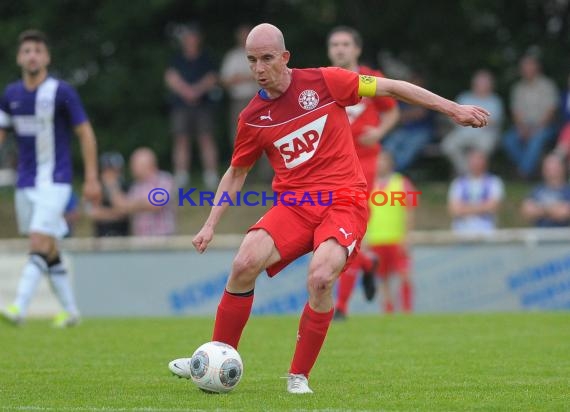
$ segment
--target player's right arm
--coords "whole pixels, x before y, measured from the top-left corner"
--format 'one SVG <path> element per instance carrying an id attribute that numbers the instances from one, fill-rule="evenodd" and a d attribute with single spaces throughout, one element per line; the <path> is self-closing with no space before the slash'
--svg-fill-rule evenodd
<path id="1" fill-rule="evenodd" d="M 225 201 L 220 204 L 220 200 L 223 194 L 227 193 L 233 201 L 238 191 L 242 189 L 247 175 L 251 167 L 240 167 L 230 166 L 221 179 L 214 200 L 214 204 L 206 221 L 202 228 L 194 238 L 192 242 L 194 246 L 199 253 L 203 253 L 207 248 L 213 237 L 215 228 L 229 205 Z"/>

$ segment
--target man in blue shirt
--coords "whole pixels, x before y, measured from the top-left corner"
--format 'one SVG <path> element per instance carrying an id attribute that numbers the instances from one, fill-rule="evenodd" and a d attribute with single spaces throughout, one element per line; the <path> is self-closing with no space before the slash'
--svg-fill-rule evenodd
<path id="1" fill-rule="evenodd" d="M 175 176 L 177 185 L 181 187 L 186 186 L 189 182 L 191 142 L 191 137 L 197 138 L 204 172 L 203 176 L 206 187 L 211 190 L 216 189 L 218 181 L 217 160 L 218 153 L 214 137 L 214 126 L 213 95 L 217 82 L 216 66 L 202 47 L 202 36 L 197 26 L 189 26 L 184 28 L 180 36 L 181 53 L 175 56 L 165 74 L 165 82 L 171 93 L 171 126 L 174 137 L 173 158 Z"/>
<path id="2" fill-rule="evenodd" d="M 551 154 L 544 159 L 542 167 L 543 183 L 536 186 L 528 197 L 523 203 L 522 208 L 522 213 L 523 217 L 537 227 L 549 228 L 550 227 L 565 227 L 570 226 L 570 186 L 566 182 L 564 165 L 561 159 L 557 156 Z"/>
<path id="3" fill-rule="evenodd" d="M 23 269 L 15 302 L 4 311 L 4 318 L 16 324 L 20 323 L 24 318 L 31 299 L 43 274 L 47 274 L 52 286 L 64 310 L 54 319 L 54 325 L 60 327 L 71 326 L 79 322 L 79 314 L 67 272 L 62 263 L 57 241 L 67 234 L 68 230 L 64 214 L 71 195 L 72 170 L 71 147 L 72 131 L 78 136 L 83 157 L 85 174 L 83 196 L 89 201 L 98 202 L 101 192 L 97 170 L 96 139 L 77 92 L 67 83 L 49 76 L 47 69 L 50 62 L 50 56 L 45 35 L 38 30 L 27 30 L 20 35 L 17 62 L 22 71 L 22 79 L 8 85 L 0 99 L 0 145 L 5 138 L 7 129 L 13 129 L 17 140 L 19 155 L 17 170 L 18 174 L 15 197 L 17 220 L 20 233 L 30 236 L 30 257 Z"/>

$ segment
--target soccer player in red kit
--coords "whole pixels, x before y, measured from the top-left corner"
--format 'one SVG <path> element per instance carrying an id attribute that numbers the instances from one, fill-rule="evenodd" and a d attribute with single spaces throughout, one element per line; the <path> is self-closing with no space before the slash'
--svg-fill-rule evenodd
<path id="1" fill-rule="evenodd" d="M 356 105 L 346 107 L 357 154 L 367 182 L 368 193 L 372 192 L 377 166 L 377 161 L 381 148 L 379 142 L 396 124 L 399 118 L 399 110 L 395 99 L 387 96 L 376 96 L 370 98 L 364 97 Z M 328 50 L 328 56 L 333 66 L 340 67 L 364 75 L 384 77 L 382 73 L 365 66 L 359 65 L 358 60 L 362 50 L 362 38 L 358 31 L 348 26 L 338 26 L 329 33 L 327 42 Z M 365 251 L 361 251 L 339 277 L 337 297 L 335 308 L 335 319 L 345 319 L 349 300 L 353 290 L 359 272 L 363 270 L 363 284 L 367 298 L 372 299 L 375 293 L 374 276 L 374 271 L 377 261 L 375 257 L 370 257 Z"/>
<path id="2" fill-rule="evenodd" d="M 267 155 L 275 172 L 273 187 L 275 192 L 311 193 L 335 191 L 343 187 L 357 191 L 366 190 L 366 182 L 355 151 L 345 107 L 357 104 L 361 96 L 387 95 L 445 113 L 461 125 L 480 127 L 487 125 L 488 111 L 474 106 L 462 106 L 408 83 L 369 76 L 360 76 L 356 73 L 338 68 L 292 69 L 287 67 L 291 54 L 286 50 L 282 33 L 277 27 L 264 23 L 253 28 L 246 40 L 246 54 L 253 74 L 261 89 L 240 115 L 231 165 L 221 179 L 211 212 L 202 228 L 192 241 L 198 253 L 203 253 L 214 236 L 214 230 L 229 203 L 218 201 L 229 194 L 234 200 L 237 191 L 242 188 L 248 172 L 263 152 Z M 264 270 L 272 277 L 298 257 L 312 251 L 313 255 L 309 266 L 307 284 L 309 298 L 301 316 L 296 345 L 287 383 L 288 392 L 297 394 L 312 393 L 308 385 L 308 377 L 320 351 L 333 316 L 333 285 L 340 272 L 358 249 L 365 232 L 368 213 L 366 201 L 348 205 L 333 201 L 329 206 L 314 205 L 288 206 L 279 202 L 248 230 L 234 260 L 226 287 L 217 310 L 212 340 L 224 342 L 236 348 L 252 308 L 256 278 Z M 191 366 L 186 362 L 178 372 L 179 376 L 188 376 L 185 371 Z"/>

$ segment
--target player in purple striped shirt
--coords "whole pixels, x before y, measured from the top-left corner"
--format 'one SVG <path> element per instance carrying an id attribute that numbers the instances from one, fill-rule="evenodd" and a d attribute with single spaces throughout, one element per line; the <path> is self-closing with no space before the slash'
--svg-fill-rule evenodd
<path id="1" fill-rule="evenodd" d="M 97 203 L 101 195 L 101 188 L 98 179 L 96 138 L 77 93 L 69 84 L 49 76 L 47 69 L 50 62 L 50 56 L 45 35 L 38 30 L 27 30 L 20 35 L 17 57 L 17 63 L 22 71 L 22 80 L 9 84 L 0 98 L 0 145 L 5 138 L 7 130 L 12 128 L 17 139 L 19 153 L 17 186 L 15 196 L 16 214 L 20 233 L 30 236 L 30 257 L 22 271 L 15 302 L 4 311 L 4 318 L 18 325 L 24 318 L 28 306 L 42 275 L 47 274 L 53 289 L 63 307 L 63 311 L 54 320 L 54 325 L 60 327 L 72 326 L 79 321 L 79 314 L 67 272 L 61 261 L 58 242 L 67 232 L 67 225 L 64 218 L 64 211 L 71 195 L 72 170 L 71 147 L 72 131 L 79 137 L 84 164 L 85 174 L 83 193 L 84 199 Z"/>

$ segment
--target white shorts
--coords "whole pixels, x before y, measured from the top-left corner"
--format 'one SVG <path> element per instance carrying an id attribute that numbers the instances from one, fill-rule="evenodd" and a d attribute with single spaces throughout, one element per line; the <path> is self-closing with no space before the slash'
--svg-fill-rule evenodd
<path id="1" fill-rule="evenodd" d="M 68 231 L 68 227 L 64 217 L 65 210 L 69 201 L 71 194 L 71 185 L 62 183 L 54 183 L 47 185 L 43 185 L 39 187 L 34 187 L 17 189 L 15 195 L 15 204 L 18 226 L 20 234 L 25 235 L 32 233 L 38 233 L 48 235 L 58 239 L 64 238 Z"/>

